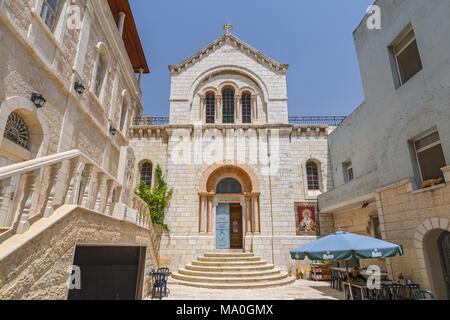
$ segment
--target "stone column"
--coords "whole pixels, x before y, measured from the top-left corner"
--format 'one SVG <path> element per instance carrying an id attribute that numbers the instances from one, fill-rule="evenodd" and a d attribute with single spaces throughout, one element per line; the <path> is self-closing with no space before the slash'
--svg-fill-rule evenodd
<path id="1" fill-rule="evenodd" d="M 242 114 L 241 95 L 235 95 L 235 121 L 236 123 L 240 123 L 240 121 L 238 121 L 242 118 L 241 116 Z"/>
<path id="2" fill-rule="evenodd" d="M 207 231 L 207 216 L 206 211 L 205 202 L 207 199 L 207 194 L 205 193 L 199 193 L 200 208 L 199 217 L 199 232 L 202 233 L 206 233 Z"/>
<path id="3" fill-rule="evenodd" d="M 25 183 L 24 187 L 23 206 L 20 211 L 19 222 L 17 228 L 17 234 L 22 234 L 28 230 L 30 226 L 29 220 L 32 214 L 35 213 L 33 209 L 34 199 L 36 195 L 38 182 L 38 178 L 40 174 L 40 170 L 35 170 L 37 171 L 32 171 L 25 174 Z"/>
<path id="4" fill-rule="evenodd" d="M 120 36 L 121 36 L 122 38 L 124 29 L 126 14 L 124 12 L 119 12 L 119 17 L 118 28 Z"/>
<path id="5" fill-rule="evenodd" d="M 252 94 L 251 99 L 252 115 L 253 119 L 256 119 L 257 117 L 257 96 Z"/>
<path id="6" fill-rule="evenodd" d="M 223 114 L 222 115 L 223 110 L 222 101 L 222 97 L 221 95 L 217 95 L 216 98 L 216 121 L 217 123 L 221 123 L 222 122 Z"/>
<path id="7" fill-rule="evenodd" d="M 199 116 L 199 120 L 202 121 L 206 122 L 205 101 L 205 97 L 204 95 L 200 95 L 200 99 Z"/>
<path id="8" fill-rule="evenodd" d="M 254 193 L 252 194 L 253 210 L 253 230 L 254 234 L 260 234 L 260 224 L 259 205 L 259 199 L 260 193 Z"/>
<path id="9" fill-rule="evenodd" d="M 245 199 L 246 217 L 246 231 L 247 235 L 251 234 L 253 232 L 252 227 L 251 207 L 251 193 L 245 193 Z"/>
<path id="10" fill-rule="evenodd" d="M 48 217 L 52 215 L 54 212 L 55 201 L 57 184 L 59 178 L 59 174 L 61 169 L 61 163 L 58 163 L 53 165 L 49 167 L 50 172 L 49 175 L 48 184 L 49 182 L 49 187 L 47 195 L 47 201 L 44 213 L 44 217 Z"/>
<path id="11" fill-rule="evenodd" d="M 208 194 L 208 233 L 211 234 L 213 233 L 213 203 L 215 194 L 213 193 L 212 193 Z"/>

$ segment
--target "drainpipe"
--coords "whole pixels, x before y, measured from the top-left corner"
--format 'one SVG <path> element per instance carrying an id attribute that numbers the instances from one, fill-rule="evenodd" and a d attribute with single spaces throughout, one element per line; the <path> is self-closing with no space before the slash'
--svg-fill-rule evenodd
<path id="1" fill-rule="evenodd" d="M 123 36 L 124 26 L 126 15 L 124 12 L 119 12 L 119 20 L 118 25 L 119 33 L 121 37 Z"/>

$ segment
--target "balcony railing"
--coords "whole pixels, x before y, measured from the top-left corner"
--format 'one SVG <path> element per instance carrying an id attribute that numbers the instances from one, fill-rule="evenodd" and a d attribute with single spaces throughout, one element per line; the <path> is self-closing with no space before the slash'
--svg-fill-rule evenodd
<path id="1" fill-rule="evenodd" d="M 293 117 L 289 117 L 289 123 L 295 125 L 319 125 L 338 126 L 347 118 L 344 116 L 295 116 Z"/>
<path id="2" fill-rule="evenodd" d="M 319 125 L 338 126 L 347 118 L 344 116 L 297 116 L 293 117 L 289 117 L 289 123 L 295 125 Z M 133 126 L 163 126 L 169 124 L 169 117 L 137 117 L 133 119 Z"/>
<path id="3" fill-rule="evenodd" d="M 133 125 L 136 126 L 161 126 L 168 125 L 169 123 L 169 117 L 135 117 L 133 120 Z"/>

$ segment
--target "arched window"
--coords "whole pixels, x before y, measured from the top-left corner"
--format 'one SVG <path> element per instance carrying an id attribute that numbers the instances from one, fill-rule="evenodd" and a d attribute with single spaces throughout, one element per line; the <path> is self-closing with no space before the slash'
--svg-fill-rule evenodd
<path id="1" fill-rule="evenodd" d="M 233 89 L 228 88 L 223 90 L 223 119 L 223 123 L 227 124 L 228 123 L 234 123 L 235 121 L 235 104 L 234 102 L 235 94 Z"/>
<path id="2" fill-rule="evenodd" d="M 215 111 L 216 113 L 215 104 L 215 95 L 212 93 L 208 93 L 206 96 L 205 102 L 206 108 L 206 123 L 209 124 L 214 124 L 215 122 Z"/>
<path id="3" fill-rule="evenodd" d="M 12 112 L 9 116 L 7 120 L 6 126 L 5 128 L 4 137 L 25 149 L 30 150 L 30 138 L 29 131 L 28 127 L 22 117 L 16 112 Z"/>
<path id="4" fill-rule="evenodd" d="M 126 98 L 124 96 L 121 110 L 120 121 L 120 131 L 122 131 L 124 129 L 127 116 L 128 108 L 128 103 Z"/>
<path id="5" fill-rule="evenodd" d="M 141 176 L 140 180 L 145 183 L 149 186 L 153 185 L 152 184 L 152 180 L 153 166 L 151 162 L 146 162 L 142 164 L 141 169 Z"/>
<path id="6" fill-rule="evenodd" d="M 94 92 L 97 97 L 100 97 L 101 94 L 106 73 L 107 65 L 106 58 L 105 60 L 104 54 L 100 53 L 99 52 L 98 56 L 94 80 Z"/>
<path id="7" fill-rule="evenodd" d="M 246 92 L 242 96 L 242 121 L 245 125 L 247 122 L 247 124 L 252 122 L 252 99 L 251 94 Z"/>
<path id="8" fill-rule="evenodd" d="M 43 0 L 42 8 L 41 11 L 40 15 L 42 19 L 49 29 L 53 32 L 55 29 L 61 10 L 61 1 L 59 0 Z"/>
<path id="9" fill-rule="evenodd" d="M 218 183 L 216 193 L 219 194 L 242 194 L 242 187 L 240 183 L 235 179 L 231 178 L 226 178 Z"/>
<path id="10" fill-rule="evenodd" d="M 309 161 L 306 165 L 307 176 L 308 184 L 308 189 L 311 190 L 320 190 L 320 185 L 318 167 L 316 163 L 311 161 Z"/>

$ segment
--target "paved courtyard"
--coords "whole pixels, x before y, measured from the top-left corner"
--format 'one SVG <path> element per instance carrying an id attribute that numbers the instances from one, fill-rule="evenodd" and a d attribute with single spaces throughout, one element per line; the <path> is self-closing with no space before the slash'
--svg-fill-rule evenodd
<path id="1" fill-rule="evenodd" d="M 336 300 L 343 299 L 343 294 L 336 291 L 330 288 L 329 283 L 323 282 L 316 282 L 301 280 L 289 285 L 281 287 L 262 289 L 240 290 L 226 290 L 208 289 L 187 287 L 174 284 L 169 284 L 171 293 L 168 299 L 171 300 Z"/>

